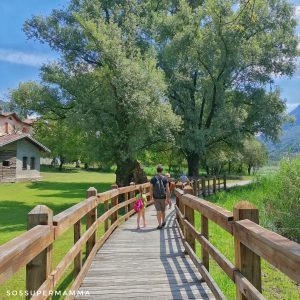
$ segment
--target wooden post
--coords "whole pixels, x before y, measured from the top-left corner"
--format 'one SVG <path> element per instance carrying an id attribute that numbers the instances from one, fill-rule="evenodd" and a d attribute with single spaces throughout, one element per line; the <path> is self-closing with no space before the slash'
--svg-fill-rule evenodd
<path id="1" fill-rule="evenodd" d="M 226 180 L 227 182 L 226 178 L 226 174 L 224 174 L 224 189 L 226 192 L 227 188 L 227 183 Z"/>
<path id="2" fill-rule="evenodd" d="M 208 218 L 201 214 L 201 234 L 208 240 L 209 240 L 208 225 Z M 203 246 L 201 246 L 201 251 L 202 261 L 205 268 L 209 271 L 209 253 L 205 250 Z"/>
<path id="3" fill-rule="evenodd" d="M 193 182 L 193 195 L 198 196 L 197 189 L 197 179 L 194 179 Z"/>
<path id="4" fill-rule="evenodd" d="M 133 199 L 135 196 L 135 191 L 131 191 L 133 192 L 130 192 L 130 199 Z M 131 203 L 130 206 L 130 211 L 134 209 L 134 203 Z M 135 184 L 136 183 L 132 182 L 131 181 L 130 186 L 135 186 Z"/>
<path id="5" fill-rule="evenodd" d="M 208 184 L 207 191 L 207 195 L 210 195 L 210 179 L 208 176 Z"/>
<path id="6" fill-rule="evenodd" d="M 176 196 L 176 204 L 177 208 L 181 211 L 182 214 L 183 212 L 183 210 L 181 200 L 180 201 L 179 197 Z M 178 180 L 175 184 L 176 189 L 182 189 L 183 187 L 182 188 L 182 183 L 179 181 Z M 183 227 L 179 217 L 177 216 L 176 216 L 178 223 L 179 224 L 182 231 L 183 233 Z"/>
<path id="7" fill-rule="evenodd" d="M 241 272 L 260 292 L 262 291 L 261 284 L 261 266 L 260 257 L 240 242 L 235 237 L 235 260 L 236 266 Z M 259 212 L 257 208 L 252 204 L 246 201 L 238 202 L 234 208 L 233 213 L 234 217 L 234 221 L 248 219 L 258 224 L 259 224 Z M 247 299 L 237 288 L 236 299 L 241 300 L 245 300 Z"/>
<path id="8" fill-rule="evenodd" d="M 179 204 L 180 200 L 178 196 L 176 194 L 176 204 L 177 208 L 179 208 Z M 176 218 L 179 225 L 181 224 L 180 219 L 176 213 Z"/>
<path id="9" fill-rule="evenodd" d="M 184 205 L 184 215 L 186 220 L 194 226 L 195 225 L 194 216 L 194 211 L 191 207 Z M 187 242 L 191 247 L 193 250 L 194 252 L 195 250 L 195 239 L 191 233 L 190 234 L 188 230 L 184 230 L 185 236 L 185 238 Z M 193 189 L 191 186 L 187 185 L 184 189 L 184 194 L 189 194 L 193 195 Z"/>
<path id="10" fill-rule="evenodd" d="M 104 202 L 104 207 L 106 213 L 109 209 L 109 202 L 108 200 Z M 105 221 L 105 233 L 109 228 L 109 219 L 108 217 Z"/>
<path id="11" fill-rule="evenodd" d="M 86 214 L 86 229 L 89 229 L 96 220 L 97 218 L 97 207 L 94 208 Z M 96 242 L 96 238 L 97 232 L 95 229 L 95 231 L 88 240 L 86 244 L 86 257 L 88 257 L 94 246 Z M 94 197 L 92 196 L 97 196 L 97 191 L 94 187 L 90 187 L 87 191 L 87 198 Z"/>
<path id="12" fill-rule="evenodd" d="M 183 186 L 181 182 L 176 182 L 176 185 L 175 183 L 176 188 L 181 189 L 183 188 Z"/>
<path id="13" fill-rule="evenodd" d="M 217 193 L 216 192 L 216 176 L 214 176 L 213 179 L 213 194 Z"/>
<path id="14" fill-rule="evenodd" d="M 82 267 L 82 251 L 81 248 L 79 252 L 74 259 L 74 278 L 78 275 Z M 75 223 L 73 227 L 74 229 L 74 245 L 81 237 L 81 219 Z"/>
<path id="15" fill-rule="evenodd" d="M 218 191 L 222 190 L 221 189 L 220 184 L 220 176 L 218 176 Z"/>
<path id="16" fill-rule="evenodd" d="M 111 219 L 111 224 L 113 224 L 116 220 L 117 222 L 118 216 L 118 211 L 116 211 L 116 212 L 112 214 Z M 116 196 L 111 199 L 112 207 L 116 206 L 117 204 L 118 206 L 118 196 Z M 114 184 L 110 187 L 113 189 L 118 189 L 118 185 Z"/>
<path id="17" fill-rule="evenodd" d="M 205 197 L 206 193 L 205 178 L 202 178 L 201 180 L 202 192 L 202 196 Z"/>
<path id="18" fill-rule="evenodd" d="M 45 249 L 33 259 L 26 265 L 26 290 L 30 293 L 25 299 L 30 299 L 33 292 L 38 290 L 42 284 L 48 277 L 52 269 L 52 245 L 50 245 Z M 51 209 L 44 205 L 38 205 L 34 208 L 28 213 L 27 228 L 29 230 L 38 225 L 48 225 L 52 226 L 53 222 L 53 213 Z"/>
<path id="19" fill-rule="evenodd" d="M 125 196 L 124 201 L 126 201 L 128 200 L 128 194 L 126 191 L 124 198 Z M 129 213 L 128 212 L 128 205 L 126 205 L 125 208 L 125 214 Z M 127 219 L 129 218 L 125 218 L 125 221 L 129 220 Z"/>

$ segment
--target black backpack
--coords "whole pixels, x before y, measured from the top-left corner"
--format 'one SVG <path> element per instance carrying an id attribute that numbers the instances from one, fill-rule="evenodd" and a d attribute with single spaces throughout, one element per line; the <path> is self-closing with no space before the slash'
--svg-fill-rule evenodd
<path id="1" fill-rule="evenodd" d="M 153 186 L 153 195 L 154 199 L 165 199 L 166 197 L 166 191 L 162 176 L 155 176 L 156 182 Z"/>

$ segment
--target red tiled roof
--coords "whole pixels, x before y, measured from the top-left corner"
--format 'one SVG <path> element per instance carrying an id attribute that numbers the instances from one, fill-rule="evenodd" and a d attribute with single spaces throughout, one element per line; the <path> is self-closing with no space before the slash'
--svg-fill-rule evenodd
<path id="1" fill-rule="evenodd" d="M 29 135 L 27 134 L 7 134 L 1 137 L 0 138 L 0 147 L 2 147 L 9 144 L 22 139 L 24 138 L 31 142 L 31 143 L 35 145 L 42 151 L 47 152 L 51 152 L 48 148 L 43 145 Z"/>

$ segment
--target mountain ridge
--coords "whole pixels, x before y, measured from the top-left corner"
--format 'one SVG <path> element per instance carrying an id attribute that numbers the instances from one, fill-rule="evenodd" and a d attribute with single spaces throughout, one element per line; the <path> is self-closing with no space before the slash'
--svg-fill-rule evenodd
<path id="1" fill-rule="evenodd" d="M 282 126 L 282 134 L 278 143 L 275 143 L 263 141 L 267 148 L 269 153 L 269 158 L 276 161 L 281 159 L 285 156 L 289 155 L 293 156 L 300 153 L 300 103 L 295 109 L 291 111 L 288 115 L 295 117 L 295 122 L 291 124 L 292 123 L 287 123 Z"/>

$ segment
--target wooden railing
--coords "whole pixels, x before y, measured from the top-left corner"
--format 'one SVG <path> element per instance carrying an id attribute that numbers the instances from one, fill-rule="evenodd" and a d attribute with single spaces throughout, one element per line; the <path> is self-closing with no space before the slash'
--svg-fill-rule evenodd
<path id="1" fill-rule="evenodd" d="M 250 203 L 243 201 L 237 204 L 234 209 L 233 213 L 203 199 L 201 199 L 193 195 L 193 188 L 187 185 L 184 190 L 178 189 L 175 190 L 176 200 L 176 220 L 185 249 L 190 256 L 200 273 L 212 291 L 216 299 L 226 299 L 224 295 L 211 276 L 209 272 L 209 257 L 215 260 L 231 280 L 235 283 L 237 292 L 237 299 L 265 299 L 262 294 L 261 277 L 261 257 L 267 261 L 282 272 L 298 283 L 300 283 L 300 245 L 286 238 L 268 230 L 258 225 L 259 218 L 257 209 Z M 234 236 L 234 242 L 235 264 L 225 257 L 213 244 L 209 242 L 209 235 L 208 220 L 210 220 Z M 196 231 L 194 218 L 195 212 L 199 212 L 201 216 L 201 232 Z M 201 248 L 201 259 L 199 259 L 195 253 L 195 240 L 199 241 Z"/>
<path id="2" fill-rule="evenodd" d="M 94 187 L 87 190 L 87 199 L 61 212 L 53 217 L 52 210 L 43 205 L 36 206 L 28 215 L 28 231 L 8 242 L 0 247 L 0 285 L 10 278 L 22 267 L 26 266 L 26 290 L 28 293 L 27 299 L 47 299 L 51 298 L 51 291 L 54 291 L 58 283 L 71 264 L 74 263 L 74 281 L 69 291 L 77 291 L 97 252 L 114 230 L 124 221 L 134 214 L 133 206 L 135 201 L 135 194 L 141 186 L 132 184 L 130 186 L 119 188 L 116 185 L 112 186 L 113 189 L 103 193 L 98 193 Z M 73 227 L 74 229 L 74 244 L 64 257 L 53 270 L 51 269 L 52 263 L 52 246 L 56 239 L 61 236 L 64 232 Z M 150 182 L 140 185 L 146 190 L 147 202 L 148 205 L 153 202 Z M 97 208 L 100 203 L 104 203 L 105 211 L 101 216 L 97 216 Z M 105 233 L 97 240 L 97 229 L 104 223 Z M 82 219 L 86 216 L 86 231 L 81 235 Z M 83 265 L 82 250 L 84 245 L 86 248 L 86 259 Z M 123 207 L 125 212 L 121 217 L 117 212 Z M 65 299 L 73 299 L 75 294 L 71 293 Z M 122 195 L 124 201 L 119 203 L 117 198 Z"/>
<path id="3" fill-rule="evenodd" d="M 193 194 L 200 197 L 201 196 L 205 197 L 206 196 L 213 194 L 221 190 L 226 190 L 227 188 L 227 182 L 226 175 L 222 175 L 224 176 L 220 176 L 204 177 L 194 178 L 187 183 L 189 185 L 193 188 Z M 185 184 L 180 183 L 182 182 L 176 182 L 176 187 L 181 189 L 184 188 Z"/>

